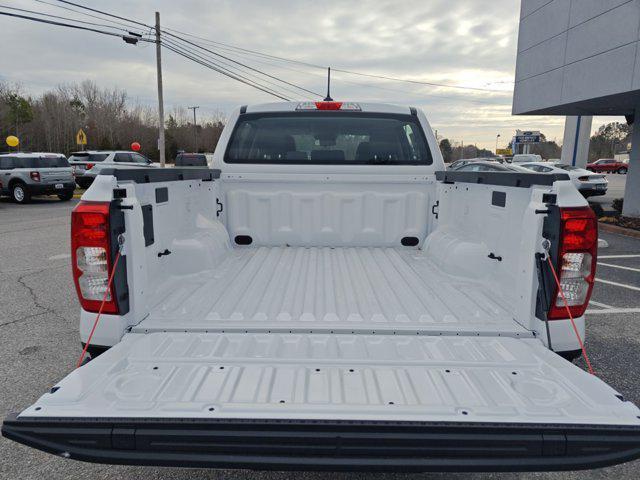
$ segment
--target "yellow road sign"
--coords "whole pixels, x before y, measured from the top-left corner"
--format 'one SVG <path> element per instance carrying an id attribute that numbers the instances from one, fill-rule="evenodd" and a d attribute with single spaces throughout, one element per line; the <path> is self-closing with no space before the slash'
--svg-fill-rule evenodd
<path id="1" fill-rule="evenodd" d="M 78 130 L 76 137 L 76 141 L 77 145 L 86 145 L 87 143 L 87 137 L 85 132 L 81 129 Z"/>
<path id="2" fill-rule="evenodd" d="M 506 149 L 497 149 L 496 152 L 497 155 L 510 155 L 512 154 L 512 150 L 508 148 Z"/>

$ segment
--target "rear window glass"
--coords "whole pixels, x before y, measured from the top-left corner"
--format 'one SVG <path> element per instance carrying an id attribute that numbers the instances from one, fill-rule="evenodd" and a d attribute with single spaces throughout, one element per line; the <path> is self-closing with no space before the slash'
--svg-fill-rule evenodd
<path id="1" fill-rule="evenodd" d="M 105 153 L 92 153 L 88 154 L 72 154 L 69 158 L 70 161 L 88 162 L 91 163 L 101 162 L 105 160 L 109 154 Z"/>
<path id="2" fill-rule="evenodd" d="M 225 155 L 225 163 L 293 164 L 378 164 L 401 165 L 431 165 L 432 157 L 423 132 L 416 117 L 412 115 L 384 114 L 353 112 L 287 112 L 281 113 L 246 114 L 241 116 L 235 128 Z"/>
<path id="3" fill-rule="evenodd" d="M 175 166 L 207 166 L 207 157 L 203 154 L 177 154 L 175 161 Z"/>
<path id="4" fill-rule="evenodd" d="M 0 168 L 31 168 L 35 169 L 42 168 L 61 168 L 70 166 L 67 160 L 64 156 L 30 156 L 28 157 L 7 157 L 0 159 Z"/>
<path id="5" fill-rule="evenodd" d="M 556 167 L 567 171 L 582 170 L 582 168 L 570 165 L 562 164 L 555 164 Z"/>
<path id="6" fill-rule="evenodd" d="M 0 157 L 0 169 L 11 169 L 15 168 L 16 163 L 14 157 Z"/>

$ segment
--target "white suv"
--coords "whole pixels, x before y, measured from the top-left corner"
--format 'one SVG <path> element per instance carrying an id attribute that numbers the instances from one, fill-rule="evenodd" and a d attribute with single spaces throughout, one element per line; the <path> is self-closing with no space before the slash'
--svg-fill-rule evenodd
<path id="1" fill-rule="evenodd" d="M 68 159 L 69 163 L 73 168 L 76 182 L 81 188 L 88 188 L 102 169 L 107 168 L 126 169 L 148 167 L 156 167 L 151 160 L 138 152 L 128 151 L 81 151 L 72 153 Z"/>

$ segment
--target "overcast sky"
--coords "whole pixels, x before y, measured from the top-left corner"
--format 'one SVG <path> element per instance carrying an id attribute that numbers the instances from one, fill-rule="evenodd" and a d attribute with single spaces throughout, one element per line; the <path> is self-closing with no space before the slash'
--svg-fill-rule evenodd
<path id="1" fill-rule="evenodd" d="M 361 72 L 443 84 L 497 90 L 492 92 L 435 87 L 370 78 L 335 72 L 332 78 L 332 95 L 336 100 L 375 101 L 414 105 L 423 109 L 440 136 L 493 149 L 497 133 L 509 140 L 516 128 L 539 129 L 550 138 L 562 141 L 564 117 L 511 117 L 511 107 L 520 0 L 433 0 L 411 1 L 361 0 L 356 2 L 296 0 L 172 1 L 77 0 L 77 2 L 149 24 L 154 23 L 154 11 L 160 11 L 163 26 L 228 44 L 314 64 Z M 142 104 L 156 105 L 155 47 L 151 44 L 128 45 L 116 38 L 0 16 L 0 28 L 3 47 L 0 79 L 19 83 L 25 92 L 36 94 L 60 84 L 92 79 L 101 86 L 125 88 L 131 99 Z M 226 113 L 239 104 L 273 101 L 273 97 L 167 51 L 163 51 L 165 110 L 195 105 L 200 105 L 199 115 L 211 116 L 216 112 Z M 208 45 L 220 53 L 313 91 L 325 92 L 325 72 L 320 69 L 231 51 Z M 97 22 L 101 21 L 32 0 L 5 0 L 5 5 Z M 289 97 L 316 99 L 308 94 L 288 92 Z M 611 117 L 594 119 L 594 129 Z"/>

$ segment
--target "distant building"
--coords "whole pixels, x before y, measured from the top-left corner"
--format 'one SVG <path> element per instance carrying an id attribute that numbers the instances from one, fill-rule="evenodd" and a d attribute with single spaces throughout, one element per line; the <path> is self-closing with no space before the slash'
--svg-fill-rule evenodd
<path id="1" fill-rule="evenodd" d="M 640 62 L 635 61 L 640 54 L 639 46 L 640 4 L 637 0 L 522 0 L 513 106 L 513 114 L 602 115 L 632 115 L 640 101 Z"/>
<path id="2" fill-rule="evenodd" d="M 631 123 L 636 117 L 640 125 L 640 0 L 522 0 L 520 20 L 513 106 L 513 114 L 586 116 L 589 128 L 577 118 L 566 122 L 572 127 L 565 137 L 564 148 L 573 152 L 574 157 L 588 140 L 591 115 L 625 115 Z M 625 192 L 624 215 L 640 216 L 640 128 L 634 128 L 630 165 Z"/>

